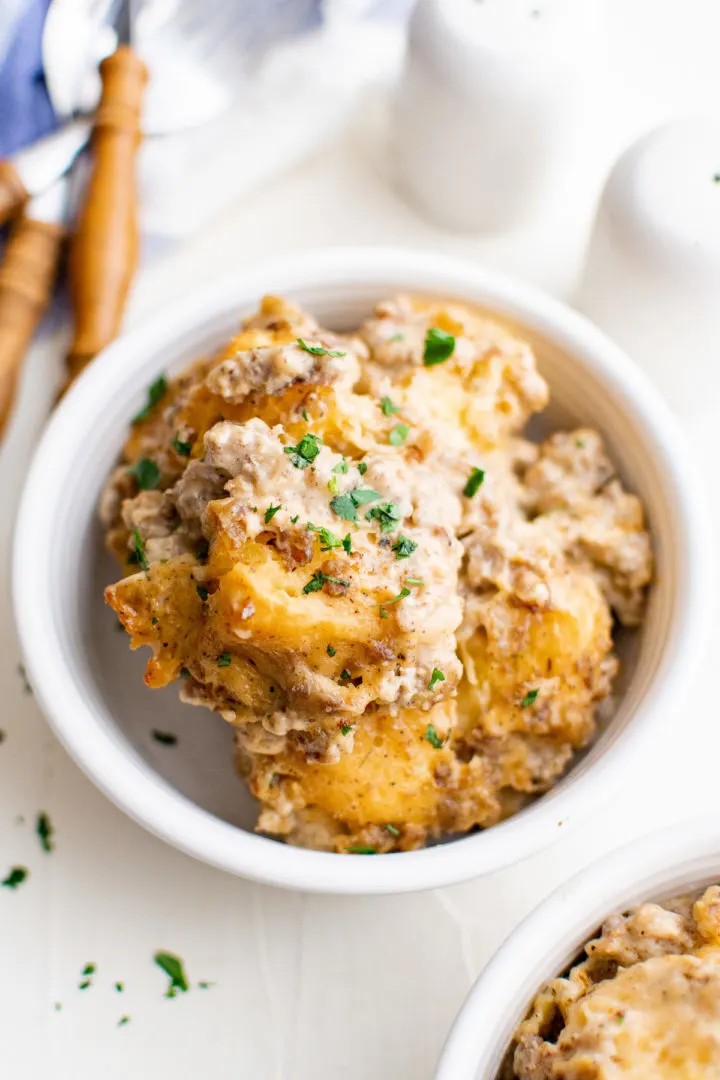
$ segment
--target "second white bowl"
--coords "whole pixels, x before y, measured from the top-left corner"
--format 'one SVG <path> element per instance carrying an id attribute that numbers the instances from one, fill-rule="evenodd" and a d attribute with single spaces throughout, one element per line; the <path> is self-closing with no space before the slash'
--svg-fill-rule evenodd
<path id="1" fill-rule="evenodd" d="M 111 799 L 153 832 L 200 859 L 246 877 L 288 887 L 327 892 L 382 893 L 436 887 L 496 870 L 540 849 L 610 793 L 650 732 L 656 736 L 682 684 L 690 679 L 707 634 L 710 567 L 706 524 L 692 466 L 671 414 L 632 362 L 603 334 L 565 306 L 527 286 L 463 262 L 401 250 L 368 248 L 311 253 L 264 264 L 173 304 L 111 346 L 82 376 L 52 417 L 32 465 L 18 519 L 14 558 L 14 606 L 25 662 L 39 702 L 73 758 Z M 150 693 L 142 683 L 143 655 L 130 653 L 103 601 L 103 587 L 118 574 L 104 548 L 95 513 L 99 494 L 126 437 L 128 422 L 143 404 L 148 386 L 163 369 L 173 373 L 227 339 L 265 291 L 279 293 L 307 307 L 331 328 L 355 328 L 376 302 L 401 290 L 444 295 L 488 308 L 531 340 L 552 390 L 553 406 L 542 422 L 546 427 L 581 423 L 599 428 L 625 481 L 644 500 L 654 541 L 658 570 L 646 622 L 640 632 L 618 638 L 624 670 L 614 715 L 589 751 L 556 788 L 514 817 L 486 831 L 420 851 L 374 857 L 352 857 L 293 848 L 253 833 L 256 806 L 234 771 L 230 728 L 218 716 L 180 705 L 175 687 Z M 170 750 L 152 740 L 152 728 L 176 731 L 180 742 Z"/>
<path id="2" fill-rule="evenodd" d="M 622 912 L 643 901 L 660 901 L 720 882 L 720 840 L 716 818 L 682 824 L 642 838 L 597 861 L 555 891 L 523 921 L 500 948 L 473 987 L 448 1038 L 434 1080 L 495 1080 L 515 1029 L 526 1013 L 533 998 L 544 982 L 564 972 L 609 915 Z"/>

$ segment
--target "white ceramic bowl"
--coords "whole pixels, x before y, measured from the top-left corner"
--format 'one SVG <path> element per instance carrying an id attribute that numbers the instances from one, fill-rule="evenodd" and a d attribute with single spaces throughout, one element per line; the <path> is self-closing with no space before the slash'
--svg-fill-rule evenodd
<path id="1" fill-rule="evenodd" d="M 440 886 L 489 872 L 538 850 L 557 836 L 559 820 L 567 825 L 588 812 L 620 782 L 619 771 L 631 764 L 641 743 L 668 714 L 677 690 L 691 676 L 707 630 L 710 565 L 707 530 L 692 468 L 672 416 L 644 377 L 615 345 L 579 315 L 533 289 L 467 263 L 407 251 L 363 248 L 312 253 L 263 264 L 172 304 L 114 344 L 86 371 L 52 417 L 32 465 L 18 518 L 14 557 L 14 605 L 25 660 L 38 700 L 71 755 L 107 795 L 145 827 L 199 859 L 255 880 L 306 890 L 353 893 L 399 892 Z M 161 370 L 175 371 L 227 338 L 267 290 L 303 303 L 331 328 L 355 327 L 377 300 L 403 290 L 449 295 L 484 306 L 516 326 L 532 340 L 555 401 L 546 424 L 586 423 L 600 428 L 627 484 L 643 497 L 654 537 L 658 570 L 646 626 L 618 643 L 625 669 L 615 714 L 595 744 L 553 791 L 508 821 L 489 830 L 418 852 L 355 858 L 292 848 L 252 833 L 256 807 L 233 769 L 230 727 L 214 715 L 180 705 L 175 687 L 150 693 L 141 682 L 145 656 L 130 653 L 102 599 L 103 586 L 118 574 L 105 552 L 95 514 L 98 495 L 125 438 L 128 421 L 144 401 L 147 386 Z M 152 727 L 177 731 L 180 743 L 171 750 L 152 741 Z"/>
<path id="2" fill-rule="evenodd" d="M 553 893 L 523 921 L 499 949 L 473 987 L 445 1044 L 434 1080 L 495 1080 L 513 1033 L 544 981 L 563 972 L 576 958 L 607 916 L 644 901 L 661 901 L 720 881 L 720 837 L 716 818 L 683 823 L 635 841 L 593 863 Z"/>

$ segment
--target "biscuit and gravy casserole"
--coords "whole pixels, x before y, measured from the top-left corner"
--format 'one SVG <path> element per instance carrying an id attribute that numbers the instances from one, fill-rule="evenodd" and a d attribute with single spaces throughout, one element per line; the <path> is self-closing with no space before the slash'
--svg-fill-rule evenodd
<path id="1" fill-rule="evenodd" d="M 644 903 L 624 915 L 613 915 L 604 924 L 599 935 L 585 946 L 586 958 L 565 977 L 552 980 L 537 995 L 528 1018 L 521 1024 L 503 1074 L 507 1080 L 713 1080 L 720 1075 L 720 886 L 712 885 L 699 896 L 687 896 L 664 904 Z"/>
<path id="2" fill-rule="evenodd" d="M 145 682 L 155 689 L 178 679 L 182 701 L 216 711 L 234 728 L 239 769 L 259 802 L 258 830 L 293 844 L 339 852 L 374 854 L 418 848 L 443 836 L 491 826 L 550 788 L 594 735 L 617 673 L 612 627 L 639 625 L 653 566 L 641 502 L 622 487 L 596 430 L 557 431 L 538 446 L 521 435 L 527 420 L 546 406 L 549 392 L 529 346 L 493 320 L 456 303 L 402 296 L 383 302 L 353 334 L 332 333 L 294 305 L 268 295 L 226 348 L 171 379 L 155 380 L 102 497 L 100 511 L 109 547 L 123 565 L 123 577 L 105 593 L 135 647 L 150 646 Z"/>

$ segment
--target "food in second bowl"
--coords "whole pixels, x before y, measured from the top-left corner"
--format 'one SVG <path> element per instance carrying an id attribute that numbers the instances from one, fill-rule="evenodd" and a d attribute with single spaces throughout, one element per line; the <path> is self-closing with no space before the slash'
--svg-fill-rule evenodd
<path id="1" fill-rule="evenodd" d="M 100 507 L 109 542 L 127 574 L 105 594 L 137 646 L 152 647 L 145 680 L 153 688 L 181 678 L 183 701 L 215 710 L 235 727 L 239 764 L 260 804 L 259 830 L 299 845 L 343 852 L 378 853 L 415 848 L 448 834 L 491 825 L 549 788 L 595 733 L 599 709 L 608 702 L 618 664 L 613 649 L 613 616 L 630 627 L 639 624 L 653 565 L 639 500 L 624 490 L 595 430 L 558 431 L 539 446 L 519 436 L 530 415 L 545 408 L 549 392 L 528 345 L 488 318 L 456 303 L 401 297 L 381 304 L 353 335 L 321 329 L 311 315 L 269 296 L 222 353 L 199 361 L 176 379 L 155 381 Z"/>
<path id="2" fill-rule="evenodd" d="M 720 1073 L 720 886 L 712 885 L 700 897 L 688 896 L 661 905 L 646 902 L 624 915 L 614 915 L 604 923 L 600 935 L 585 946 L 586 959 L 571 970 L 567 977 L 551 980 L 536 997 L 530 1014 L 518 1030 L 514 1050 L 506 1065 L 505 1077 L 520 1080 L 681 1080 L 716 1080 Z"/>

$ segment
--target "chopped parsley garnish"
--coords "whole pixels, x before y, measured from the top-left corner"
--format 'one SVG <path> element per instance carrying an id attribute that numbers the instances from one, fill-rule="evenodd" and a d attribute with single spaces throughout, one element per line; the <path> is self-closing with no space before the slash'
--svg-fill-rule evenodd
<path id="1" fill-rule="evenodd" d="M 7 876 L 0 884 L 4 887 L 15 890 L 19 885 L 23 883 L 29 875 L 29 871 L 25 867 L 17 866 L 12 868 Z"/>
<path id="2" fill-rule="evenodd" d="M 468 498 L 472 498 L 477 492 L 483 483 L 485 476 L 485 471 L 477 467 L 473 467 L 470 475 L 463 490 L 463 495 Z"/>
<path id="3" fill-rule="evenodd" d="M 264 521 L 267 525 L 281 508 L 281 504 L 274 505 L 276 506 L 270 505 L 266 510 L 264 516 Z"/>
<path id="4" fill-rule="evenodd" d="M 292 524 L 296 524 L 299 518 L 299 514 L 297 515 L 296 515 L 290 519 Z"/>
<path id="5" fill-rule="evenodd" d="M 343 519 L 355 523 L 357 519 L 357 507 L 370 503 L 380 498 L 380 493 L 371 489 L 358 488 L 350 492 L 337 496 L 330 502 L 330 506 L 334 513 Z"/>
<path id="6" fill-rule="evenodd" d="M 209 542 L 203 538 L 198 544 L 196 550 L 196 558 L 198 562 L 204 565 L 207 561 L 209 554 Z"/>
<path id="7" fill-rule="evenodd" d="M 339 463 L 335 465 L 332 471 L 337 474 L 347 474 L 349 470 L 349 465 L 347 461 L 343 459 Z"/>
<path id="8" fill-rule="evenodd" d="M 342 546 L 344 550 L 348 555 L 352 553 L 352 543 L 351 536 L 348 532 L 345 536 L 342 541 Z"/>
<path id="9" fill-rule="evenodd" d="M 117 993 L 118 992 L 124 992 L 124 985 L 123 983 L 118 981 L 119 982 L 115 982 L 114 987 Z"/>
<path id="10" fill-rule="evenodd" d="M 301 439 L 296 446 L 288 446 L 284 448 L 284 452 L 290 455 L 292 464 L 299 469 L 305 469 L 313 462 L 320 452 L 319 445 L 321 439 L 317 436 L 311 433 L 306 433 Z"/>
<path id="11" fill-rule="evenodd" d="M 391 502 L 385 502 L 379 504 L 366 513 L 366 520 L 378 520 L 382 534 L 394 531 L 397 527 L 402 517 L 399 506 L 395 503 Z"/>
<path id="12" fill-rule="evenodd" d="M 577 439 L 576 442 L 576 447 L 580 448 L 584 448 L 585 447 L 585 443 L 583 439 Z"/>
<path id="13" fill-rule="evenodd" d="M 54 845 L 52 840 L 52 836 L 54 831 L 49 816 L 44 812 L 40 812 L 37 817 L 36 826 L 36 832 L 43 850 L 48 853 L 52 852 Z"/>
<path id="14" fill-rule="evenodd" d="M 303 350 L 313 355 L 318 356 L 342 357 L 346 355 L 346 352 L 337 350 L 330 350 L 320 345 L 312 345 L 307 343 L 302 339 L 298 337 L 297 342 Z"/>
<path id="15" fill-rule="evenodd" d="M 343 681 L 349 681 L 351 678 L 351 674 L 347 669 L 343 669 L 339 678 Z"/>
<path id="16" fill-rule="evenodd" d="M 406 585 L 419 586 L 424 586 L 424 579 L 414 578 L 409 578 L 409 577 L 405 579 Z"/>
<path id="17" fill-rule="evenodd" d="M 172 447 L 179 456 L 189 457 L 192 450 L 192 441 L 180 441 L 177 431 L 172 439 Z"/>
<path id="18" fill-rule="evenodd" d="M 316 571 L 307 583 L 302 590 L 304 594 L 308 594 L 318 591 L 323 587 L 325 583 L 332 583 L 347 588 L 350 583 L 334 577 L 329 576 L 321 571 Z"/>
<path id="19" fill-rule="evenodd" d="M 342 541 L 333 533 L 325 527 L 319 527 L 315 526 L 309 521 L 307 527 L 309 531 L 317 533 L 321 541 L 321 551 L 327 551 L 344 546 L 344 541 Z"/>
<path id="20" fill-rule="evenodd" d="M 159 619 L 155 616 L 153 616 L 151 620 L 151 625 L 157 625 L 159 621 Z M 120 624 L 120 626 L 123 630 L 122 624 Z"/>
<path id="21" fill-rule="evenodd" d="M 307 422 L 309 422 L 309 419 L 307 411 L 304 407 L 301 413 L 303 419 Z"/>
<path id="22" fill-rule="evenodd" d="M 333 495 L 337 495 L 339 492 L 339 482 L 338 477 L 335 475 L 330 478 L 328 482 L 328 488 Z"/>
<path id="23" fill-rule="evenodd" d="M 190 677 L 190 672 L 188 668 L 183 666 L 180 670 L 180 676 L 184 678 L 186 678 Z"/>
<path id="24" fill-rule="evenodd" d="M 398 560 L 409 557 L 417 549 L 417 544 L 411 540 L 400 534 L 396 543 L 393 545 L 392 550 L 395 553 Z"/>
<path id="25" fill-rule="evenodd" d="M 445 675 L 440 669 L 434 668 L 432 672 L 430 681 L 427 688 L 431 691 L 433 690 L 437 682 L 445 682 Z"/>
<path id="26" fill-rule="evenodd" d="M 154 728 L 151 733 L 154 740 L 162 745 L 173 746 L 177 744 L 178 740 L 176 735 L 172 733 L 162 731 Z"/>
<path id="27" fill-rule="evenodd" d="M 443 747 L 444 743 L 443 739 L 439 736 L 435 727 L 433 724 L 428 724 L 426 728 L 425 739 L 436 749 L 440 749 Z"/>
<path id="28" fill-rule="evenodd" d="M 142 538 L 137 528 L 132 531 L 133 547 L 128 559 L 129 564 L 138 564 L 143 571 L 147 571 L 150 565 Z"/>
<path id="29" fill-rule="evenodd" d="M 400 830 L 395 826 L 391 824 L 386 824 L 385 829 L 392 835 L 396 837 L 400 836 Z"/>
<path id="30" fill-rule="evenodd" d="M 126 1016 L 122 1016 L 118 1022 L 118 1027 L 122 1027 L 130 1022 L 130 1017 L 125 1015 Z"/>
<path id="31" fill-rule="evenodd" d="M 328 644 L 326 652 L 329 657 L 334 657 L 336 654 L 336 650 L 333 646 L 329 645 Z"/>
<path id="32" fill-rule="evenodd" d="M 196 585 L 196 591 L 198 595 L 203 602 L 207 601 L 209 594 L 208 590 L 205 586 L 201 585 Z"/>
<path id="33" fill-rule="evenodd" d="M 343 724 L 341 728 L 341 733 L 344 737 L 348 735 L 352 729 L 352 725 Z"/>
<path id="34" fill-rule="evenodd" d="M 367 845 L 358 844 L 356 845 L 351 845 L 346 849 L 348 853 L 363 855 L 375 855 L 376 851 L 374 847 Z"/>
<path id="35" fill-rule="evenodd" d="M 162 399 L 166 395 L 168 388 L 168 383 L 165 375 L 161 374 L 149 387 L 147 393 L 147 403 L 133 418 L 132 423 L 136 424 L 144 420 L 148 417 L 150 412 Z"/>
<path id="36" fill-rule="evenodd" d="M 358 472 L 362 475 L 366 474 L 368 468 L 367 463 L 363 462 L 359 462 L 357 465 Z"/>
<path id="37" fill-rule="evenodd" d="M 410 430 L 409 426 L 402 423 L 397 423 L 389 433 L 388 440 L 390 444 L 397 447 L 403 445 L 407 438 Z"/>
<path id="38" fill-rule="evenodd" d="M 539 688 L 534 689 L 529 691 L 523 698 L 520 703 L 520 708 L 525 708 L 529 706 L 534 703 L 537 698 L 539 693 Z"/>
<path id="39" fill-rule="evenodd" d="M 398 595 L 389 600 L 385 602 L 386 606 L 397 603 L 401 601 L 412 593 L 409 588 L 403 587 Z"/>
<path id="40" fill-rule="evenodd" d="M 223 651 L 217 658 L 217 663 L 218 667 L 229 667 L 231 663 L 231 654 L 227 651 Z"/>
<path id="41" fill-rule="evenodd" d="M 380 402 L 380 407 L 384 415 L 387 417 L 400 412 L 400 407 L 396 406 L 388 396 L 384 396 Z"/>
<path id="42" fill-rule="evenodd" d="M 178 991 L 185 992 L 189 990 L 189 983 L 184 968 L 183 961 L 178 957 L 167 952 L 157 951 L 154 956 L 154 961 L 165 973 L 169 977 L 170 981 L 165 997 L 174 997 Z"/>
<path id="43" fill-rule="evenodd" d="M 444 362 L 453 354 L 455 347 L 455 337 L 439 328 L 431 327 L 427 332 L 424 344 L 424 366 L 434 366 Z"/>
<path id="44" fill-rule="evenodd" d="M 159 467 L 154 460 L 142 456 L 133 466 L 128 469 L 128 473 L 136 478 L 139 490 L 152 490 L 156 488 L 160 480 L 161 474 Z"/>

